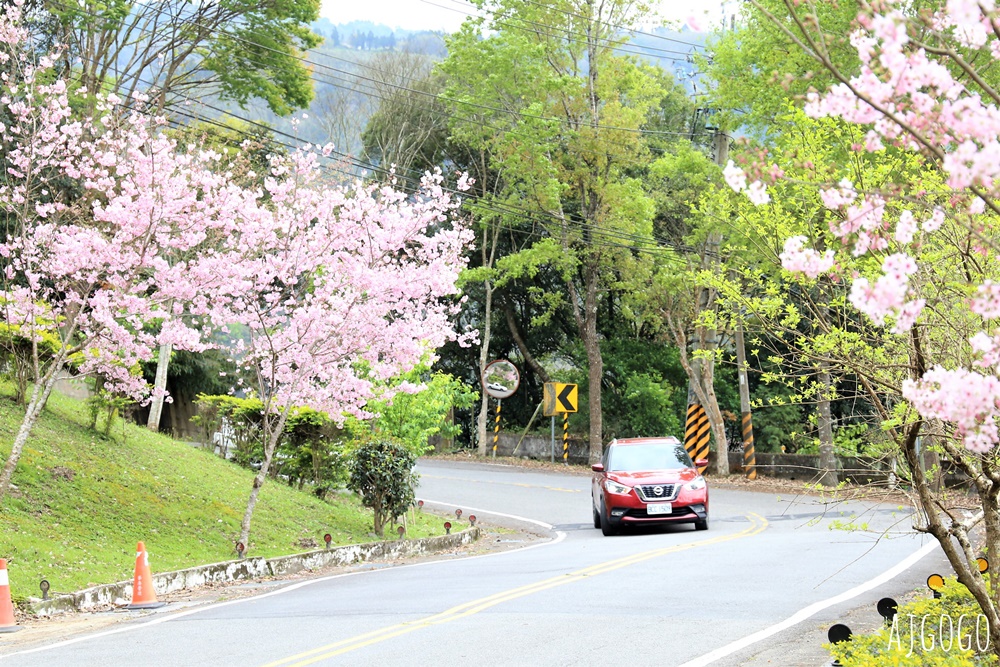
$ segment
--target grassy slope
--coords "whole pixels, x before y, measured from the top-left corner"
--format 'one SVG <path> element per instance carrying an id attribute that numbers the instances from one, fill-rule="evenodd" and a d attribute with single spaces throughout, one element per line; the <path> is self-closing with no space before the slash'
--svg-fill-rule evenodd
<path id="1" fill-rule="evenodd" d="M 48 578 L 53 592 L 68 592 L 96 584 L 131 579 L 137 541 L 144 541 L 154 573 L 232 559 L 244 508 L 251 486 L 252 474 L 205 451 L 118 421 L 110 439 L 88 430 L 85 404 L 54 393 L 23 454 L 13 480 L 18 488 L 0 503 L 0 556 L 8 559 L 12 592 L 16 598 L 38 595 L 38 581 Z M 300 541 L 311 539 L 322 546 L 324 533 L 330 532 L 336 545 L 372 541 L 371 514 L 346 494 L 329 503 L 270 480 L 263 486 L 253 519 L 249 555 L 272 556 L 305 551 Z M 6 458 L 23 412 L 5 395 L 0 401 L 0 466 Z M 416 524 L 408 527 L 409 538 L 441 532 L 440 519 L 416 514 Z"/>

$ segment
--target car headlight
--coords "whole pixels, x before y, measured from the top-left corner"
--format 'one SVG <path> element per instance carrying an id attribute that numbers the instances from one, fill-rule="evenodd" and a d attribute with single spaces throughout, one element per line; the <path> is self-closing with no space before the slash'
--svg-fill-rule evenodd
<path id="1" fill-rule="evenodd" d="M 605 481 L 605 489 L 611 493 L 621 495 L 628 494 L 632 488 L 609 479 Z"/>
<path id="2" fill-rule="evenodd" d="M 703 476 L 698 476 L 684 487 L 685 489 L 694 491 L 702 489 L 706 487 L 706 481 Z"/>

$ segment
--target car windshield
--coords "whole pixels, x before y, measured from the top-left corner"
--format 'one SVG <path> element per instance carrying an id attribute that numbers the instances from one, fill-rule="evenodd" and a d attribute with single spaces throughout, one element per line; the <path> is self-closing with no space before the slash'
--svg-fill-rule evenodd
<path id="1" fill-rule="evenodd" d="M 627 472 L 634 471 L 679 469 L 693 467 L 693 463 L 683 445 L 678 442 L 637 445 L 621 445 L 612 447 L 609 460 L 609 470 Z"/>

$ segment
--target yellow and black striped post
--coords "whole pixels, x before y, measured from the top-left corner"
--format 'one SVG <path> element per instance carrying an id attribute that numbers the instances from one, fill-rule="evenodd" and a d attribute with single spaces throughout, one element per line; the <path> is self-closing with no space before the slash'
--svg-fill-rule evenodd
<path id="1" fill-rule="evenodd" d="M 750 480 L 755 480 L 757 476 L 755 464 L 755 452 L 753 431 L 752 424 L 752 414 L 749 412 L 743 412 L 742 417 L 743 455 L 744 463 L 744 470 L 746 478 Z"/>
<path id="2" fill-rule="evenodd" d="M 684 445 L 692 460 L 707 459 L 709 451 L 709 423 L 707 415 L 703 406 L 697 403 L 693 403 L 688 406 L 685 428 L 685 436 Z M 704 468 L 699 468 L 699 472 L 704 472 Z"/>
<path id="3" fill-rule="evenodd" d="M 563 412 L 563 461 L 565 465 L 568 465 L 568 416 L 569 412 Z"/>
<path id="4" fill-rule="evenodd" d="M 500 424 L 501 405 L 502 401 L 498 398 L 497 402 L 493 443 L 492 455 L 495 459 L 497 452 Z"/>

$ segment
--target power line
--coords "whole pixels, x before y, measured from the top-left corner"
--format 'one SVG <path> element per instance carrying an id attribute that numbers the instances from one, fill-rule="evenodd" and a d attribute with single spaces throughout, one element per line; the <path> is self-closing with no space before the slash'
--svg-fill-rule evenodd
<path id="1" fill-rule="evenodd" d="M 449 99 L 434 94 L 381 80 L 363 76 L 357 73 L 320 64 L 307 59 L 290 56 L 309 64 L 317 65 L 324 70 L 345 75 L 329 74 L 321 75 L 314 70 L 311 74 L 312 80 L 340 88 L 344 87 L 340 82 L 348 83 L 351 91 L 382 101 L 388 101 L 392 99 L 380 93 L 377 86 L 382 85 L 398 90 L 431 98 L 438 101 Z M 500 128 L 480 118 L 471 118 L 429 106 L 427 110 L 431 113 L 447 119 L 456 119 L 519 137 L 531 138 L 530 136 L 508 128 Z M 639 130 L 644 133 L 687 138 L 705 135 L 703 133 Z M 340 58 L 327 54 L 322 54 L 327 57 L 385 74 L 382 70 L 356 61 Z M 280 53 L 285 53 L 230 33 L 225 33 L 238 41 Z M 654 153 L 664 154 L 667 149 L 653 145 L 647 145 L 643 148 Z M 267 64 L 255 58 L 244 56 L 247 61 L 264 69 Z M 605 146 L 615 143 L 613 139 L 605 137 L 595 137 L 600 144 Z M 515 111 L 508 111 L 491 107 L 486 107 L 508 115 L 529 116 Z M 569 124 L 561 118 L 552 118 L 557 122 Z M 91 16 L 98 17 L 97 13 L 89 12 Z M 191 24 L 202 25 L 194 21 L 188 20 Z M 607 126 L 597 126 L 601 128 L 612 129 Z M 355 84 L 351 79 L 356 79 L 359 83 Z M 529 117 L 542 118 L 538 115 Z"/>
<path id="2" fill-rule="evenodd" d="M 385 102 L 394 100 L 378 90 L 377 86 L 381 84 L 390 85 L 379 80 L 353 75 L 358 80 L 357 84 L 347 77 L 328 74 L 320 75 L 314 72 L 311 78 L 316 82 L 322 83 Z M 482 118 L 473 118 L 459 114 L 453 111 L 446 111 L 431 105 L 423 108 L 429 113 L 447 119 L 456 119 L 474 125 L 491 129 L 498 133 L 504 133 L 512 136 L 533 139 L 533 136 L 507 127 L 500 127 Z M 669 135 L 690 138 L 696 136 L 708 136 L 707 132 L 674 132 Z M 618 145 L 613 139 L 601 136 L 596 138 L 598 143 L 603 146 Z M 667 149 L 659 146 L 646 144 L 643 148 L 654 153 L 665 153 Z M 246 58 L 249 62 L 260 65 L 264 64 L 251 58 Z"/>
<path id="3" fill-rule="evenodd" d="M 544 24 L 519 17 L 504 18 L 500 19 L 487 17 L 461 9 L 440 4 L 431 0 L 419 0 L 424 3 L 467 16 L 493 21 L 491 23 L 511 27 L 516 30 L 537 32 L 549 37 L 560 37 L 564 34 L 579 37 L 587 37 L 584 34 L 567 29 L 563 30 L 557 27 Z M 632 44 L 625 42 L 618 46 L 612 46 L 615 40 L 610 38 L 599 38 L 597 42 L 602 42 L 614 50 L 636 55 L 649 56 L 647 52 L 638 49 L 668 54 L 684 56 L 684 58 L 657 56 L 663 59 L 678 62 L 690 62 L 687 57 L 690 53 L 681 51 Z M 546 32 L 520 27 L 514 24 L 514 20 L 520 24 L 537 26 L 546 30 Z M 461 0 L 447 0 L 456 4 L 466 4 Z"/>
<path id="4" fill-rule="evenodd" d="M 480 200 L 479 206 L 486 210 L 502 215 L 515 215 L 534 218 L 540 215 L 560 224 L 569 224 L 594 237 L 602 237 L 610 239 L 626 241 L 628 245 L 616 244 L 622 247 L 645 250 L 641 244 L 654 243 L 665 244 L 664 240 L 651 236 L 612 231 L 598 227 L 584 220 L 575 220 L 570 216 L 559 217 L 549 213 L 524 209 L 507 204 L 493 202 L 491 206 L 483 205 Z M 200 102 L 203 106 L 219 113 L 226 114 L 250 124 L 264 129 L 273 134 L 280 134 L 294 141 L 299 142 L 299 138 L 263 124 L 237 115 L 204 102 Z M 340 151 L 333 151 L 360 168 L 374 172 L 391 173 L 375 165 L 362 162 L 356 158 Z M 181 112 L 181 114 L 194 120 L 200 120 L 218 125 L 220 124 L 203 117 Z M 239 37 L 234 35 L 235 39 L 267 48 Z M 466 194 L 453 191 L 455 195 L 465 198 Z M 175 93 L 190 101 L 196 101 L 179 93 Z M 404 174 L 396 174 L 406 180 L 411 180 Z M 291 144 L 284 144 L 286 148 L 296 148 Z M 341 173 L 347 173 L 340 169 L 335 169 Z M 136 77 L 141 81 L 141 77 Z"/>
<path id="5" fill-rule="evenodd" d="M 387 86 L 403 91 L 449 103 L 521 117 L 570 125 L 570 121 L 557 117 L 541 116 L 518 111 L 508 110 L 483 104 L 448 98 L 444 96 L 362 76 L 358 74 L 340 69 L 280 50 L 270 46 L 253 41 L 219 28 L 218 32 L 230 37 L 237 41 L 294 59 L 306 64 Z M 602 125 L 590 126 L 594 129 L 626 132 L 654 136 L 680 136 L 689 137 L 689 133 L 668 131 L 648 130 Z M 74 8 L 75 11 L 97 18 L 101 18 L 101 14 Z M 202 28 L 210 27 L 192 19 L 184 19 L 183 21 Z M 346 60 L 332 56 L 326 56 L 335 60 Z"/>
<path id="6" fill-rule="evenodd" d="M 467 201 L 472 200 L 482 209 L 502 216 L 514 215 L 530 221 L 539 217 L 548 218 L 557 223 L 566 224 L 603 241 L 591 241 L 591 245 L 619 248 L 664 257 L 663 253 L 670 244 L 651 235 L 647 236 L 606 230 L 584 220 L 576 220 L 569 216 L 561 218 L 545 212 L 526 209 L 501 202 L 483 203 L 482 198 L 470 196 L 466 193 L 446 187 L 441 187 L 446 191 Z M 402 173 L 393 172 L 369 163 L 365 163 L 348 154 L 333 150 L 331 152 L 341 156 L 358 167 L 376 173 L 380 173 L 402 179 L 415 189 L 421 179 Z M 179 115 L 247 136 L 247 133 L 204 116 L 174 109 Z M 229 114 L 236 119 L 267 131 L 298 142 L 298 137 L 267 126 L 266 124 Z M 296 150 L 303 146 L 272 139 L 277 144 L 290 150 Z M 220 113 L 227 113 L 226 111 L 202 102 L 198 103 Z M 337 167 L 331 167 L 335 171 L 352 177 L 356 176 Z M 651 247 L 645 247 L 639 244 L 656 244 Z M 330 165 L 321 165 L 326 169 Z"/>

